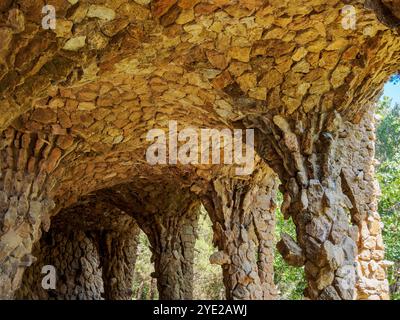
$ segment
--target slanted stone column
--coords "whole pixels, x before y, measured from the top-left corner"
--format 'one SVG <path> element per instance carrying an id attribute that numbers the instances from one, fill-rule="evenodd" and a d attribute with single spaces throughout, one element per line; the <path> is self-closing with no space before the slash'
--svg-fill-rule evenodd
<path id="1" fill-rule="evenodd" d="M 51 228 L 50 232 L 44 235 L 40 241 L 35 247 L 33 253 L 37 260 L 34 264 L 25 271 L 22 282 L 22 287 L 16 292 L 16 297 L 20 299 L 65 300 L 97 300 L 102 299 L 103 287 L 102 276 L 100 266 L 100 261 L 96 245 L 91 235 L 86 233 L 81 230 Z M 42 286 L 42 280 L 46 274 L 42 274 L 42 268 L 47 265 L 54 266 L 56 273 L 56 289 L 44 289 Z"/>
<path id="2" fill-rule="evenodd" d="M 157 280 L 157 285 L 160 299 L 167 300 L 174 300 L 193 299 L 193 270 L 194 248 L 197 235 L 196 233 L 199 214 L 199 201 L 188 189 L 178 189 L 172 184 L 167 184 L 160 188 L 147 187 L 147 191 L 141 190 L 134 190 L 127 186 L 116 188 L 109 194 L 114 204 L 123 211 L 131 214 L 148 237 L 150 243 L 155 270 L 153 275 Z"/>
<path id="3" fill-rule="evenodd" d="M 139 229 L 135 223 L 135 227 L 128 231 L 123 232 L 115 231 L 106 231 L 100 232 L 99 239 L 99 248 L 102 264 L 102 274 L 104 285 L 104 298 L 107 300 L 132 300 L 132 290 L 137 252 Z"/>
<path id="4" fill-rule="evenodd" d="M 282 182 L 281 190 L 284 195 L 282 210 L 286 218 L 292 218 L 297 228 L 297 239 L 292 239 L 285 234 L 277 247 L 287 262 L 295 266 L 305 266 L 305 272 L 308 284 L 305 294 L 310 299 L 348 300 L 364 298 L 374 299 L 387 297 L 388 287 L 385 278 L 385 265 L 380 220 L 377 210 L 377 201 L 378 187 L 374 178 L 374 140 L 373 113 L 366 108 L 364 112 L 352 118 L 352 122 L 344 122 L 338 113 L 325 113 L 321 117 L 301 118 L 295 121 L 287 119 L 279 115 L 273 117 L 269 122 L 270 133 L 263 146 L 261 153 L 279 175 Z"/>
<path id="5" fill-rule="evenodd" d="M 19 287 L 25 267 L 29 265 L 33 259 L 31 253 L 34 242 L 40 238 L 41 226 L 46 230 L 48 229 L 50 212 L 54 207 L 54 203 L 47 195 L 47 186 L 52 184 L 51 179 L 51 174 L 57 166 L 63 152 L 55 144 L 54 138 L 41 134 L 26 133 L 10 128 L 0 133 L 0 299 L 11 299 L 15 290 Z"/>
<path id="6" fill-rule="evenodd" d="M 343 129 L 340 133 L 339 146 L 339 157 L 343 166 L 341 175 L 343 183 L 344 192 L 351 201 L 351 217 L 357 225 L 359 229 L 357 244 L 358 248 L 357 263 L 357 299 L 389 299 L 389 285 L 386 276 L 386 270 L 390 263 L 384 260 L 384 246 L 382 238 L 382 225 L 378 211 L 378 199 L 380 192 L 379 185 L 375 178 L 375 122 L 373 109 L 369 108 L 365 113 L 361 119 L 357 119 L 357 124 L 346 123 Z"/>
<path id="7" fill-rule="evenodd" d="M 302 250 L 300 254 L 305 266 L 305 273 L 309 284 L 304 295 L 311 299 L 334 300 L 351 300 L 355 298 L 355 283 L 356 279 L 355 260 L 357 249 L 356 243 L 357 235 L 357 227 L 348 222 L 350 218 L 346 210 L 345 203 L 349 201 L 342 192 L 340 186 L 340 178 L 336 176 L 322 179 L 311 179 L 308 185 L 301 188 L 292 180 L 286 183 L 285 196 L 286 201 L 283 205 L 286 214 L 291 214 L 297 230 L 297 242 Z"/>
<path id="8" fill-rule="evenodd" d="M 204 204 L 213 223 L 214 237 L 214 242 L 219 251 L 210 256 L 210 262 L 222 266 L 227 299 L 243 300 L 258 299 L 273 299 L 277 297 L 277 292 L 274 282 L 273 264 L 275 220 L 274 216 L 276 191 L 278 186 L 277 177 L 269 167 L 258 168 L 250 177 L 231 178 L 226 177 L 213 181 L 211 191 L 204 199 Z"/>
<path id="9" fill-rule="evenodd" d="M 291 239 L 286 234 L 279 244 L 278 248 L 287 262 L 292 265 L 300 266 L 304 265 L 308 286 L 305 293 L 306 298 L 328 300 L 355 299 L 357 240 L 358 226 L 349 213 L 351 202 L 344 192 L 341 176 L 342 168 L 339 152 L 347 152 L 340 148 L 338 142 L 340 129 L 343 124 L 339 115 L 332 113 L 319 118 L 303 118 L 295 121 L 287 119 L 279 115 L 274 116 L 269 125 L 270 134 L 265 142 L 263 155 L 279 175 L 282 182 L 281 189 L 284 196 L 284 200 L 281 208 L 285 218 L 292 218 L 296 226 L 297 239 Z"/>

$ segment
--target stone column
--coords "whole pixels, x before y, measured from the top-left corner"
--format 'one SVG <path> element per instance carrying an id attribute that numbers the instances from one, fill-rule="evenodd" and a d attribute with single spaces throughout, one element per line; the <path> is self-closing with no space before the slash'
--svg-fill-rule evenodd
<path id="1" fill-rule="evenodd" d="M 355 296 L 355 283 L 356 279 L 355 260 L 357 249 L 356 243 L 357 235 L 357 227 L 349 222 L 350 218 L 344 205 L 348 200 L 342 192 L 340 185 L 340 178 L 336 176 L 325 179 L 312 179 L 307 186 L 300 188 L 292 179 L 287 182 L 284 191 L 286 200 L 292 203 L 284 202 L 285 213 L 290 213 L 296 226 L 297 232 L 297 240 L 300 250 L 295 253 L 289 251 L 289 256 L 293 254 L 298 256 L 297 261 L 303 261 L 305 268 L 305 272 L 308 283 L 305 296 L 311 299 L 334 300 L 352 300 Z M 290 263 L 288 256 L 283 253 L 283 257 Z"/>
<path id="2" fill-rule="evenodd" d="M 166 214 L 164 212 L 152 217 L 146 225 L 141 225 L 148 237 L 150 241 L 155 270 L 154 276 L 157 280 L 157 284 L 160 300 L 188 300 L 193 299 L 193 270 L 194 250 L 197 234 L 196 234 L 199 212 L 199 205 L 191 207 L 186 207 L 186 212 L 182 215 Z"/>
<path id="3" fill-rule="evenodd" d="M 103 287 L 103 283 L 101 275 L 100 261 L 96 245 L 91 236 L 80 230 L 52 228 L 49 233 L 43 235 L 41 241 L 36 245 L 33 253 L 37 257 L 37 261 L 25 271 L 22 282 L 22 287 L 16 292 L 16 297 L 20 299 L 63 300 L 97 300 L 102 299 Z M 42 279 L 47 274 L 42 274 L 42 268 L 47 265 L 54 266 L 56 273 L 56 289 L 44 289 L 42 286 Z"/>
<path id="4" fill-rule="evenodd" d="M 213 181 L 211 191 L 204 199 L 205 206 L 213 223 L 214 237 L 214 242 L 219 251 L 210 257 L 210 262 L 222 266 L 227 299 L 248 300 L 260 299 L 260 300 L 277 298 L 277 291 L 274 283 L 273 262 L 274 258 L 275 204 L 276 193 L 278 184 L 277 178 L 270 168 L 264 167 L 255 171 L 251 177 L 233 178 L 223 178 Z"/>
<path id="5" fill-rule="evenodd" d="M 102 264 L 102 274 L 104 285 L 104 298 L 107 300 L 132 300 L 132 287 L 133 283 L 136 259 L 137 255 L 138 237 L 140 230 L 135 224 L 135 227 L 128 231 L 123 232 L 115 231 L 106 231 L 100 232 L 99 241 L 99 248 Z"/>
<path id="6" fill-rule="evenodd" d="M 358 119 L 357 124 L 346 123 L 344 128 L 341 132 L 339 141 L 340 149 L 340 158 L 343 166 L 342 171 L 342 178 L 345 193 L 351 201 L 351 216 L 359 228 L 359 232 L 357 242 L 358 249 L 357 262 L 357 272 L 358 278 L 356 286 L 357 290 L 356 295 L 356 299 L 389 299 L 389 285 L 386 276 L 386 270 L 390 263 L 384 260 L 384 246 L 382 238 L 382 225 L 378 211 L 378 199 L 380 192 L 379 186 L 375 176 L 375 125 L 374 112 L 369 108 L 363 116 L 362 119 Z"/>
<path id="7" fill-rule="evenodd" d="M 297 121 L 289 120 L 280 115 L 274 116 L 269 123 L 269 133 L 265 137 L 263 148 L 261 152 L 278 174 L 282 183 L 280 188 L 284 196 L 284 200 L 281 209 L 286 219 L 292 218 L 296 226 L 297 239 L 292 239 L 286 234 L 277 246 L 284 258 L 290 265 L 305 266 L 305 273 L 308 283 L 305 296 L 311 299 L 354 299 L 356 275 L 355 261 L 357 252 L 357 235 L 358 229 L 356 223 L 352 221 L 349 212 L 350 201 L 343 191 L 341 176 L 341 166 L 338 155 L 339 128 L 343 125 L 341 118 L 335 112 L 320 117 L 300 119 Z"/>
<path id="8" fill-rule="evenodd" d="M 41 228 L 48 229 L 50 212 L 54 207 L 54 203 L 47 195 L 47 186 L 51 184 L 51 174 L 57 166 L 63 152 L 55 144 L 54 138 L 45 135 L 20 132 L 11 127 L 0 134 L 0 299 L 11 299 L 15 290 L 19 287 L 24 269 L 32 260 L 31 252 L 34 242 L 40 238 Z"/>
<path id="9" fill-rule="evenodd" d="M 119 190 L 115 189 L 111 196 L 114 204 L 134 217 L 140 227 L 149 238 L 155 270 L 153 275 L 157 280 L 157 284 L 160 300 L 174 300 L 193 299 L 193 269 L 194 249 L 196 238 L 196 232 L 199 214 L 199 202 L 195 196 L 186 189 L 177 189 L 174 184 L 166 184 L 161 188 L 147 187 L 147 191 L 141 190 L 134 190 L 127 186 L 122 186 Z"/>

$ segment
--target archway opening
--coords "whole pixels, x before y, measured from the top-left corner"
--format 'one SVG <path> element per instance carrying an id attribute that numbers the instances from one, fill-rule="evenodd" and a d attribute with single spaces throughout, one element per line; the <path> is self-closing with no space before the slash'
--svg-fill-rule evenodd
<path id="1" fill-rule="evenodd" d="M 223 283 L 222 270 L 220 266 L 211 264 L 209 260 L 210 257 L 216 250 L 213 244 L 213 236 L 212 223 L 207 212 L 202 204 L 200 211 L 200 214 L 197 232 L 198 237 L 195 245 L 194 264 L 194 290 L 193 295 L 194 299 L 205 300 L 225 300 L 225 288 Z"/>
<path id="2" fill-rule="evenodd" d="M 210 264 L 209 257 L 216 251 L 212 241 L 213 237 L 212 223 L 204 207 L 201 206 L 197 232 L 197 238 L 194 255 L 194 275 L 193 298 L 199 300 L 221 300 L 225 299 L 225 288 L 223 282 L 221 266 Z M 149 248 L 150 244 L 146 235 L 141 231 L 139 237 L 137 253 L 137 258 L 135 268 L 135 275 L 132 287 L 133 299 L 138 300 L 157 300 L 159 296 L 157 289 L 157 280 L 151 276 L 154 271 L 154 265 L 151 258 L 152 254 Z"/>
<path id="3" fill-rule="evenodd" d="M 279 291 L 280 298 L 284 300 L 302 300 L 304 296 L 304 290 L 307 284 L 304 274 L 304 267 L 294 267 L 287 264 L 275 246 L 274 265 L 274 277 L 275 283 Z M 275 233 L 275 244 L 280 240 L 283 233 L 287 234 L 296 240 L 296 228 L 291 218 L 285 220 L 284 216 L 280 209 L 283 201 L 283 196 L 281 192 L 277 192 L 276 224 Z"/>
<path id="4" fill-rule="evenodd" d="M 158 300 L 159 294 L 158 295 L 157 284 L 156 279 L 151 276 L 154 271 L 154 265 L 151 261 L 151 253 L 149 240 L 143 231 L 140 231 L 137 252 L 137 258 L 135 266 L 135 273 L 133 282 L 132 287 L 132 295 L 133 300 Z"/>

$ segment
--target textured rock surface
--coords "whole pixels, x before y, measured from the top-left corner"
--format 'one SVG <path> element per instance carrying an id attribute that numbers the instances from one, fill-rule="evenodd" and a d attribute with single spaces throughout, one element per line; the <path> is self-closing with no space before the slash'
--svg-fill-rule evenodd
<path id="1" fill-rule="evenodd" d="M 384 258 L 384 246 L 382 238 L 382 224 L 378 212 L 378 199 L 380 192 L 379 186 L 374 176 L 375 172 L 375 162 L 374 158 L 375 150 L 375 121 L 373 111 L 369 109 L 358 125 L 347 123 L 341 133 L 342 139 L 339 144 L 341 150 L 349 150 L 341 155 L 341 159 L 343 163 L 342 176 L 344 191 L 351 203 L 349 206 L 352 219 L 355 225 L 357 225 L 359 230 L 358 237 L 356 237 L 358 249 L 357 262 L 357 274 L 359 278 L 357 282 L 357 299 L 368 299 L 371 297 L 378 297 L 382 299 L 388 299 L 388 283 L 386 279 L 386 270 L 388 265 Z"/>
<path id="2" fill-rule="evenodd" d="M 95 197 L 89 197 L 70 208 L 64 210 L 53 219 L 51 229 L 48 234 L 44 234 L 40 242 L 34 249 L 33 253 L 37 261 L 25 271 L 21 286 L 15 297 L 25 299 L 63 299 L 96 300 L 100 299 L 115 300 L 132 300 L 132 284 L 136 259 L 137 239 L 140 230 L 133 218 Z M 44 290 L 41 285 L 42 277 L 41 270 L 44 265 L 53 265 L 57 273 L 57 286 L 55 290 Z"/>
<path id="3" fill-rule="evenodd" d="M 193 269 L 194 249 L 196 238 L 196 233 L 200 204 L 196 196 L 187 190 L 176 189 L 176 185 L 164 185 L 163 191 L 147 187 L 147 194 L 138 195 L 139 191 L 131 186 L 122 185 L 112 190 L 105 191 L 106 196 L 114 200 L 117 207 L 132 215 L 149 239 L 155 270 L 153 277 L 157 279 L 157 285 L 160 299 L 169 300 L 184 300 L 193 298 Z"/>
<path id="4" fill-rule="evenodd" d="M 213 240 L 219 251 L 210 257 L 210 262 L 222 266 L 227 299 L 244 300 L 256 299 L 264 300 L 277 298 L 277 292 L 274 282 L 273 266 L 275 218 L 274 213 L 276 206 L 274 202 L 278 185 L 276 176 L 270 169 L 265 167 L 254 172 L 252 177 L 248 179 L 219 178 L 211 183 L 211 191 L 203 200 L 213 224 L 214 236 Z"/>
<path id="5" fill-rule="evenodd" d="M 292 266 L 298 267 L 302 267 L 305 263 L 305 258 L 302 250 L 294 240 L 288 234 L 284 233 L 282 234 L 281 235 L 281 239 L 277 244 L 277 248 L 279 252 L 287 263 Z"/>
<path id="6" fill-rule="evenodd" d="M 102 295 L 104 291 L 102 278 L 101 276 L 100 261 L 96 246 L 92 238 L 82 231 L 52 229 L 49 233 L 43 236 L 39 244 L 34 249 L 33 254 L 38 258 L 37 262 L 27 269 L 24 275 L 21 288 L 16 292 L 16 298 L 22 299 L 63 300 L 97 300 L 102 299 Z M 43 289 L 42 284 L 42 278 L 46 275 L 41 273 L 42 267 L 47 265 L 55 266 L 56 274 L 56 289 Z"/>
<path id="7" fill-rule="evenodd" d="M 355 297 L 355 271 L 361 269 L 363 276 L 357 285 L 359 298 L 387 297 L 382 261 L 384 252 L 375 196 L 372 167 L 373 132 L 359 125 L 386 81 L 399 67 L 398 1 L 353 1 L 327 0 L 304 1 L 146 0 L 135 1 L 121 0 L 56 0 L 52 2 L 56 11 L 56 30 L 43 29 L 42 1 L 9 0 L 0 2 L 0 170 L 0 298 L 11 298 L 20 284 L 26 261 L 30 261 L 33 245 L 50 226 L 50 218 L 66 207 L 73 205 L 83 196 L 124 183 L 134 184 L 139 196 L 145 184 L 161 193 L 165 185 L 173 184 L 203 196 L 207 193 L 209 183 L 227 185 L 209 198 L 229 200 L 221 195 L 234 188 L 236 179 L 228 166 L 206 164 L 150 166 L 146 161 L 145 153 L 149 144 L 145 136 L 151 128 L 166 129 L 170 120 L 176 120 L 180 128 L 255 128 L 257 153 L 279 176 L 284 197 L 283 211 L 288 218 L 292 217 L 298 229 L 297 241 L 306 258 L 305 268 L 309 284 L 306 297 L 317 299 L 351 299 Z M 356 22 L 355 29 L 347 27 L 342 12 L 343 6 L 354 5 Z M 355 140 L 351 146 L 341 135 L 346 126 Z M 239 297 L 262 296 L 258 290 L 240 291 Z M 225 202 L 214 211 L 215 218 L 227 208 Z M 215 226 L 222 252 L 227 249 Z M 229 225 L 233 220 L 218 222 Z M 258 282 L 267 281 L 261 275 Z M 228 177 L 218 182 L 217 177 Z"/>

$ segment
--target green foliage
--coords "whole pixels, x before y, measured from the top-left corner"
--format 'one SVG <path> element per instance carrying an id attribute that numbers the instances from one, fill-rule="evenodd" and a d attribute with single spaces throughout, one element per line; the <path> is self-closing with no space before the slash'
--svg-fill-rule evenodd
<path id="1" fill-rule="evenodd" d="M 154 272 L 154 266 L 151 262 L 151 252 L 149 248 L 149 242 L 147 236 L 142 232 L 140 232 L 138 245 L 137 258 L 135 266 L 135 272 L 132 289 L 133 289 L 133 299 L 138 300 L 158 300 L 158 292 L 156 286 L 156 280 L 151 277 L 151 273 Z"/>
<path id="2" fill-rule="evenodd" d="M 377 131 L 376 156 L 381 163 L 378 169 L 377 176 L 381 186 L 382 194 L 380 201 L 379 211 L 383 215 L 392 215 L 399 211 L 400 207 L 400 149 L 399 145 L 400 129 L 400 105 L 391 106 L 391 99 L 385 98 L 379 105 L 378 110 L 378 114 L 381 119 L 378 126 Z"/>
<path id="3" fill-rule="evenodd" d="M 383 231 L 383 235 L 386 248 L 386 259 L 393 261 L 400 261 L 400 211 L 392 211 L 390 214 L 382 214 L 382 220 L 385 226 Z M 400 197 L 400 194 L 396 195 Z"/>
<path id="4" fill-rule="evenodd" d="M 396 293 L 392 294 L 392 295 L 391 299 L 394 300 L 400 300 L 400 293 Z"/>
<path id="5" fill-rule="evenodd" d="M 209 258 L 216 250 L 212 243 L 213 234 L 211 221 L 203 207 L 202 209 L 202 213 L 199 220 L 198 237 L 195 247 L 194 274 L 194 298 L 201 300 L 218 300 L 225 299 L 225 290 L 222 279 L 222 270 L 220 266 L 210 264 Z"/>
<path id="6" fill-rule="evenodd" d="M 392 161 L 388 160 L 383 162 L 379 167 L 377 174 L 378 179 L 380 183 L 382 194 L 379 206 L 379 210 L 382 215 L 396 215 L 400 210 L 400 197 L 399 199 L 400 191 L 400 158 L 398 153 Z"/>
<path id="7" fill-rule="evenodd" d="M 376 155 L 381 163 L 378 168 L 377 177 L 380 183 L 382 194 L 379 205 L 379 209 L 384 225 L 383 236 L 386 248 L 386 259 L 399 263 L 400 261 L 400 143 L 400 105 L 391 106 L 391 100 L 386 98 L 379 104 L 378 113 L 381 119 L 378 125 L 377 132 L 377 146 Z M 393 268 L 389 269 L 389 283 L 392 284 L 396 281 Z M 400 299 L 400 292 L 392 293 L 392 299 Z"/>
<path id="8" fill-rule="evenodd" d="M 377 113 L 381 119 L 378 125 L 377 130 L 377 140 L 376 144 L 377 148 L 376 157 L 382 162 L 398 160 L 400 151 L 399 147 L 400 127 L 400 105 L 397 104 L 391 107 L 391 100 L 386 97 L 379 103 Z"/>
<path id="9" fill-rule="evenodd" d="M 278 252 L 276 248 L 275 253 L 274 268 L 275 278 L 275 282 L 278 287 L 282 299 L 293 300 L 301 300 L 303 297 L 303 293 L 306 286 L 306 282 L 303 268 L 290 267 L 283 259 L 279 252 Z M 293 239 L 296 239 L 296 231 L 295 226 L 291 220 L 285 220 L 279 208 L 276 211 L 276 234 L 275 239 L 280 240 L 280 234 L 284 232 L 292 236 Z M 281 194 L 278 198 L 279 205 L 282 201 Z"/>

